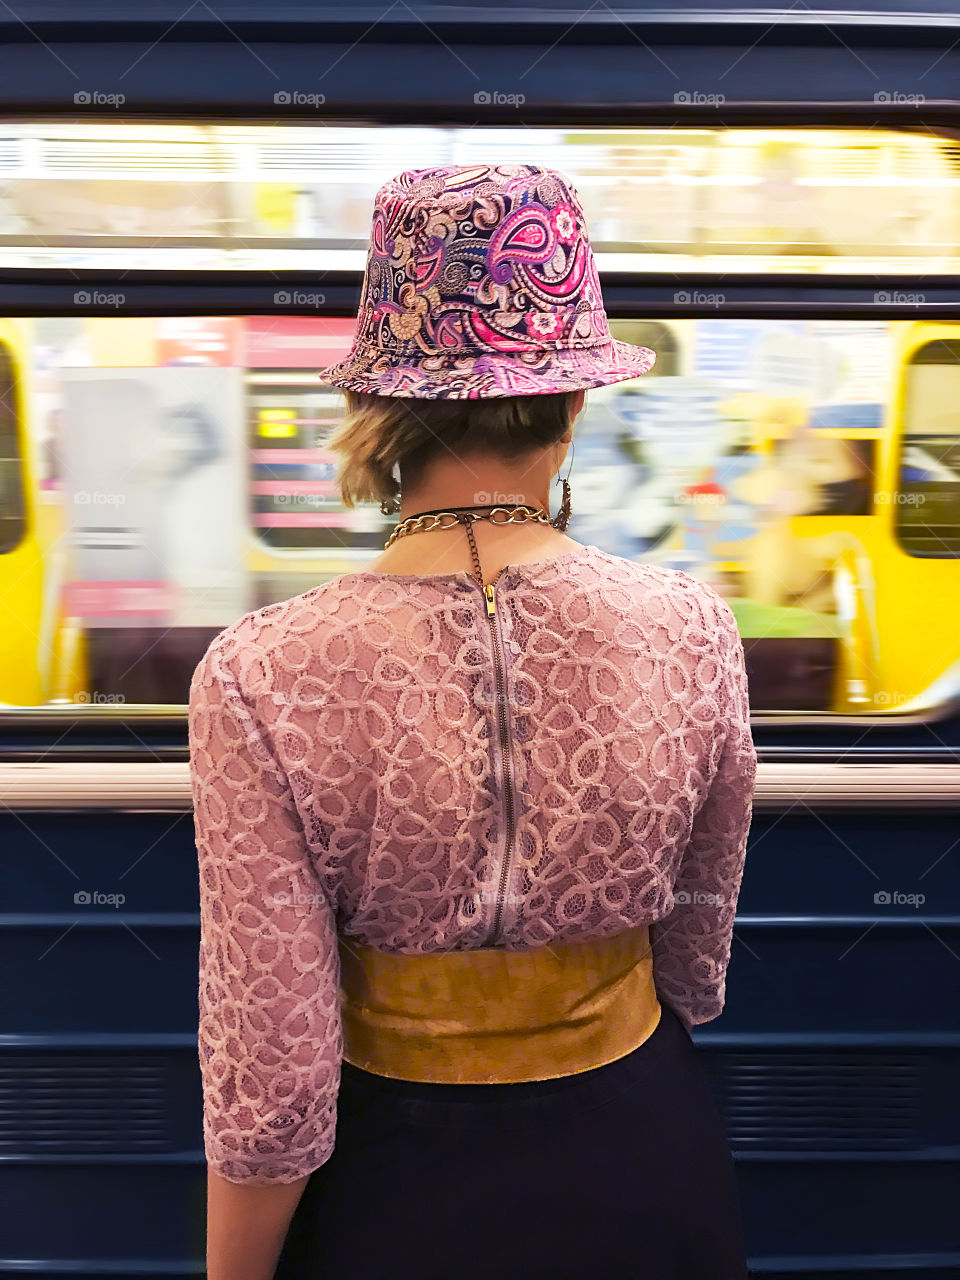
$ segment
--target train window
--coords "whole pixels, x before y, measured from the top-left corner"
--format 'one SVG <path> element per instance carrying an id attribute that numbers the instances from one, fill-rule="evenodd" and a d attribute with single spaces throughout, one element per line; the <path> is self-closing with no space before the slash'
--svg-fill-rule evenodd
<path id="1" fill-rule="evenodd" d="M 561 169 L 574 181 L 583 201 L 601 271 L 704 272 L 943 273 L 960 270 L 960 190 L 956 184 L 956 139 L 917 129 L 702 127 L 588 129 L 279 124 L 90 123 L 34 120 L 4 123 L 5 183 L 0 208 L 0 265 L 188 269 L 363 269 L 371 197 L 384 178 L 406 167 L 530 159 Z"/>
<path id="2" fill-rule="evenodd" d="M 20 545 L 26 533 L 26 519 L 23 465 L 23 425 L 19 411 L 20 389 L 11 352 L 5 344 L 0 343 L 0 555 L 7 555 Z"/>
<path id="3" fill-rule="evenodd" d="M 952 410 L 960 323 L 695 318 L 659 321 L 638 316 L 611 321 L 613 336 L 654 346 L 663 358 L 656 375 L 589 391 L 574 435 L 572 538 L 706 579 L 728 600 L 743 634 L 755 711 L 886 713 L 918 705 L 945 676 L 956 626 L 957 581 L 960 490 L 956 478 L 958 420 Z M 352 340 L 352 317 L 40 317 L 0 322 L 12 350 L 32 353 L 32 376 L 19 381 L 8 356 L 0 371 L 8 386 L 29 386 L 22 413 L 37 471 L 16 471 L 36 492 L 36 552 L 21 564 L 0 563 L 19 593 L 21 663 L 0 667 L 0 701 L 15 705 L 67 702 L 183 705 L 194 666 L 214 636 L 245 612 L 294 596 L 374 558 L 394 525 L 373 502 L 348 510 L 338 499 L 335 459 L 324 442 L 342 414 L 342 396 L 316 382 L 315 369 L 345 354 Z M 902 458 L 900 491 L 919 500 L 891 507 L 881 482 L 888 459 Z M 30 498 L 9 482 L 4 489 L 4 528 L 14 528 Z M 18 457 L 11 397 L 2 399 L 6 457 Z M 15 681 L 12 670 L 33 671 L 32 681 Z"/>
<path id="4" fill-rule="evenodd" d="M 902 547 L 913 557 L 960 558 L 960 408 L 957 401 L 960 388 L 960 340 L 942 339 L 926 343 L 914 351 L 906 367 L 903 406 L 903 422 L 898 485 L 894 498 L 896 532 Z"/>
<path id="5" fill-rule="evenodd" d="M 347 538 L 353 551 L 382 549 L 385 522 L 379 510 L 349 513 L 340 503 L 335 482 L 336 458 L 322 447 L 324 438 L 340 417 L 341 397 L 335 390 L 319 385 L 309 369 L 304 369 L 304 341 L 317 355 L 317 364 L 323 363 L 323 346 L 346 349 L 352 334 L 354 321 L 331 319 L 315 324 L 272 318 L 262 323 L 253 318 L 245 323 L 245 378 L 252 536 L 263 544 L 264 555 L 299 552 L 304 557 L 342 549 Z"/>

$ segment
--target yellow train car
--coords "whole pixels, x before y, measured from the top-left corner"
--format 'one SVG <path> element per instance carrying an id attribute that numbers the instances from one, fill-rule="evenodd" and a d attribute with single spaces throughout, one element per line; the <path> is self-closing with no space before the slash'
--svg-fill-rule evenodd
<path id="1" fill-rule="evenodd" d="M 40 461 L 36 436 L 31 429 L 30 360 L 31 326 L 29 321 L 1 319 L 0 330 L 0 532 L 0 705 L 20 707 L 81 700 L 84 687 L 84 640 L 81 626 L 63 615 L 60 592 L 67 570 L 68 559 L 61 496 L 55 485 L 43 487 L 40 482 Z"/>
<path id="2" fill-rule="evenodd" d="M 876 676 L 878 692 L 887 706 L 908 710 L 929 708 L 956 694 L 960 676 L 960 323 L 915 322 L 895 326 L 895 375 L 888 431 L 882 445 L 875 496 L 874 576 L 876 581 L 873 628 L 880 639 Z"/>
<path id="3" fill-rule="evenodd" d="M 920 322 L 725 322 L 739 327 L 717 337 L 717 322 L 692 320 L 671 325 L 671 367 L 667 376 L 593 399 L 613 407 L 607 423 L 587 424 L 579 453 L 594 480 L 596 538 L 620 537 L 619 550 L 706 577 L 729 599 L 745 642 L 754 708 L 759 711 L 846 714 L 925 713 L 954 695 L 960 680 L 960 452 L 960 324 Z M 611 448 L 590 468 L 590 432 L 611 434 L 610 422 L 624 424 L 645 467 L 643 478 L 610 491 Z M 631 550 L 630 536 L 647 535 L 651 545 Z"/>
<path id="4" fill-rule="evenodd" d="M 4 480 L 0 492 L 0 656 L 0 703 L 27 706 L 44 700 L 46 658 L 43 639 L 44 599 L 44 560 L 42 551 L 41 520 L 26 409 L 28 402 L 29 339 L 20 323 L 0 319 L 0 463 Z"/>
<path id="5" fill-rule="evenodd" d="M 960 679 L 960 408 L 960 324 L 896 321 L 889 326 L 889 380 L 877 388 L 877 422 L 868 425 L 854 412 L 849 423 L 831 421 L 799 400 L 756 397 L 749 410 L 758 465 L 745 489 L 749 498 L 777 513 L 759 522 L 757 534 L 745 544 L 741 560 L 717 561 L 715 569 L 730 571 L 738 582 L 732 603 L 748 647 L 788 659 L 787 638 L 793 642 L 811 689 L 818 683 L 823 691 L 822 710 L 849 714 L 926 713 L 956 694 Z"/>

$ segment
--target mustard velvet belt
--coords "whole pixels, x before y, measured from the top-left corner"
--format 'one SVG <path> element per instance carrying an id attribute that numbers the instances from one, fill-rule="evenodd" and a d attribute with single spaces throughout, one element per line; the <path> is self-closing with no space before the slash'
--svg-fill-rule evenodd
<path id="1" fill-rule="evenodd" d="M 419 954 L 388 953 L 350 939 L 340 939 L 341 982 L 340 995 L 345 1061 L 378 1075 L 420 1082 L 476 1084 L 545 1080 L 589 1070 L 621 1058 L 642 1044 L 657 1027 L 662 1011 L 655 991 L 648 928 L 644 925 L 604 938 L 558 943 L 520 952 L 495 949 Z"/>

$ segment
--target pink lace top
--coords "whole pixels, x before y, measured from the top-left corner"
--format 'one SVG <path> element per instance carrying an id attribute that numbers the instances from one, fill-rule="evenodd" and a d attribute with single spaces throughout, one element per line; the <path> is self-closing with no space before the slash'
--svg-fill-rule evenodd
<path id="1" fill-rule="evenodd" d="M 203 1085 L 205 1150 L 210 1167 L 236 1183 L 290 1183 L 320 1167 L 333 1153 L 341 1062 L 338 933 L 390 951 L 420 953 L 494 946 L 515 949 L 614 933 L 645 922 L 651 926 L 656 989 L 689 1028 L 721 1013 L 756 769 L 740 637 L 730 608 L 710 587 L 682 573 L 630 561 L 588 545 L 539 562 L 506 567 L 495 581 L 495 612 L 467 571 L 415 577 L 364 572 L 347 573 L 294 598 L 245 614 L 216 637 L 193 673 L 189 725 L 201 908 L 199 1054 Z"/>

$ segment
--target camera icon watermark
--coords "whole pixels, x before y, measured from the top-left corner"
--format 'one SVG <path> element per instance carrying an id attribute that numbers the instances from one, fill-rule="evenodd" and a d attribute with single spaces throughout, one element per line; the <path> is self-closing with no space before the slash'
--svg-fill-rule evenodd
<path id="1" fill-rule="evenodd" d="M 524 895 L 520 893 L 501 893 L 496 890 L 485 890 L 473 895 L 471 900 L 477 909 L 484 905 L 496 905 L 518 907 L 524 903 Z"/>
<path id="2" fill-rule="evenodd" d="M 520 492 L 486 491 L 476 491 L 473 500 L 474 504 L 480 506 L 502 506 L 511 507 L 525 504 L 527 500 L 526 495 Z"/>
<path id="3" fill-rule="evenodd" d="M 695 105 L 716 106 L 723 105 L 726 100 L 725 95 L 718 93 L 705 93 L 694 90 L 676 91 L 673 96 L 674 103 L 680 105 Z"/>
<path id="4" fill-rule="evenodd" d="M 502 105 L 519 106 L 524 104 L 527 98 L 521 93 L 509 93 L 496 90 L 479 90 L 473 94 L 473 102 L 478 105 Z"/>
<path id="5" fill-rule="evenodd" d="M 77 490 L 73 495 L 73 501 L 75 505 L 108 506 L 122 506 L 126 501 L 126 494 L 118 492 Z"/>
<path id="6" fill-rule="evenodd" d="M 75 105 L 107 106 L 120 107 L 126 102 L 126 96 L 121 93 L 106 93 L 98 91 L 81 90 L 74 93 L 73 100 Z"/>
<path id="7" fill-rule="evenodd" d="M 75 905 L 97 905 L 112 906 L 116 909 L 124 904 L 126 900 L 125 895 L 121 893 L 104 893 L 98 890 L 90 891 L 82 890 L 74 893 L 73 900 Z"/>
<path id="8" fill-rule="evenodd" d="M 925 95 L 916 93 L 906 93 L 893 90 L 877 91 L 873 96 L 874 103 L 882 104 L 923 105 L 926 100 Z"/>
<path id="9" fill-rule="evenodd" d="M 699 290 L 679 290 L 674 293 L 673 300 L 676 304 L 718 308 L 725 305 L 726 299 L 725 295 L 721 293 L 707 292 Z"/>
<path id="10" fill-rule="evenodd" d="M 907 506 L 914 506 L 918 507 L 924 504 L 926 500 L 926 495 L 917 492 L 896 490 L 888 492 L 880 490 L 875 494 L 875 500 L 878 505 Z"/>
<path id="11" fill-rule="evenodd" d="M 322 894 L 290 890 L 291 891 L 278 891 L 271 896 L 271 900 L 275 906 L 280 907 L 295 906 L 293 907 L 315 906 L 322 905 L 326 900 Z"/>
<path id="12" fill-rule="evenodd" d="M 125 303 L 126 299 L 123 293 L 104 292 L 97 290 L 77 290 L 73 295 L 73 302 L 75 306 L 92 307 L 108 307 L 121 308 Z"/>
<path id="13" fill-rule="evenodd" d="M 873 701 L 876 705 L 885 707 L 901 705 L 909 701 L 909 695 L 898 691 L 879 690 L 874 695 Z"/>
<path id="14" fill-rule="evenodd" d="M 296 493 L 276 493 L 275 498 L 276 505 L 295 507 L 302 507 L 311 509 L 322 508 L 324 501 L 323 495 Z"/>
<path id="15" fill-rule="evenodd" d="M 279 290 L 274 293 L 273 298 L 274 306 L 310 307 L 319 308 L 325 304 L 326 299 L 324 294 L 310 291 L 294 290 Z"/>
<path id="16" fill-rule="evenodd" d="M 895 891 L 879 891 L 875 892 L 873 899 L 875 905 L 903 905 L 912 906 L 916 909 L 924 904 L 927 897 L 921 893 L 906 893 Z"/>
<path id="17" fill-rule="evenodd" d="M 725 493 L 708 490 L 695 490 L 691 491 L 681 490 L 676 496 L 676 500 L 679 505 L 691 505 L 696 506 L 719 507 L 725 505 L 727 499 Z"/>
<path id="18" fill-rule="evenodd" d="M 692 892 L 684 890 L 679 890 L 674 895 L 674 905 L 699 905 L 722 906 L 724 901 L 723 895 L 716 893 L 711 893 L 697 890 Z"/>
<path id="19" fill-rule="evenodd" d="M 878 305 L 922 306 L 926 301 L 926 294 L 913 292 L 881 290 L 874 293 L 873 302 Z"/>
<path id="20" fill-rule="evenodd" d="M 327 97 L 322 93 L 304 92 L 294 90 L 276 91 L 273 96 L 273 104 L 280 106 L 299 106 L 318 107 L 324 105 Z"/>

